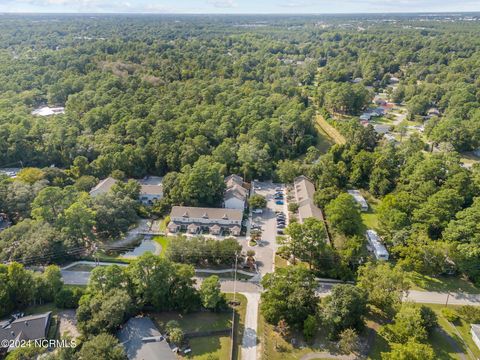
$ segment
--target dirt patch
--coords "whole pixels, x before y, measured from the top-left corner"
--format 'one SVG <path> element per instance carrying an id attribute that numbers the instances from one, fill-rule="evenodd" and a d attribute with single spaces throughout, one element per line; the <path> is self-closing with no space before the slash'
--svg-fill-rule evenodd
<path id="1" fill-rule="evenodd" d="M 58 313 L 57 317 L 59 322 L 59 328 L 61 337 L 68 336 L 73 338 L 77 338 L 81 335 L 77 328 L 77 323 L 76 314 L 75 310 L 65 310 Z"/>

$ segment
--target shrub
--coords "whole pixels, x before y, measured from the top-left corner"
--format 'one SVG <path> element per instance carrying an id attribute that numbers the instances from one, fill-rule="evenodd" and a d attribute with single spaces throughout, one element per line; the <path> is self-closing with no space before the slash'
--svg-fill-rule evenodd
<path id="1" fill-rule="evenodd" d="M 339 336 L 338 348 L 343 354 L 347 354 L 347 355 L 355 352 L 358 351 L 359 347 L 359 338 L 356 331 L 353 329 L 349 328 L 342 331 Z"/>
<path id="2" fill-rule="evenodd" d="M 288 205 L 288 210 L 293 213 L 296 213 L 298 211 L 299 205 L 296 203 L 290 202 Z"/>
<path id="3" fill-rule="evenodd" d="M 459 315 L 459 316 L 467 322 L 472 323 L 476 323 L 480 322 L 480 308 L 470 305 L 460 307 L 457 311 Z"/>
<path id="4" fill-rule="evenodd" d="M 303 327 L 303 334 L 306 341 L 309 342 L 313 339 L 316 333 L 317 329 L 317 321 L 314 315 L 308 315 L 308 316 L 304 322 Z"/>
<path id="5" fill-rule="evenodd" d="M 458 321 L 459 317 L 459 314 L 454 310 L 450 308 L 442 308 L 441 311 L 442 316 L 447 320 L 447 321 L 452 322 Z"/>

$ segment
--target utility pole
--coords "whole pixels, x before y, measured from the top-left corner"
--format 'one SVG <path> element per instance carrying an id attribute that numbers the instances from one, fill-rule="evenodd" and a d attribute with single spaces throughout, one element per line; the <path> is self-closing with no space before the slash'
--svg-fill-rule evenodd
<path id="1" fill-rule="evenodd" d="M 450 296 L 450 292 L 447 292 L 447 297 L 445 307 L 449 306 L 448 305 L 449 297 Z"/>
<path id="2" fill-rule="evenodd" d="M 236 292 L 236 284 L 237 274 L 238 256 L 238 252 L 236 252 L 235 255 L 234 276 L 233 292 L 232 311 L 232 319 L 231 340 L 231 347 L 230 360 L 234 359 L 233 358 L 234 350 L 235 343 L 234 345 L 234 339 L 235 319 L 235 312 Z"/>
<path id="3" fill-rule="evenodd" d="M 235 259 L 234 274 L 233 295 L 233 300 L 235 303 L 236 297 L 236 285 L 237 275 L 238 257 L 238 252 L 236 252 L 235 255 Z"/>

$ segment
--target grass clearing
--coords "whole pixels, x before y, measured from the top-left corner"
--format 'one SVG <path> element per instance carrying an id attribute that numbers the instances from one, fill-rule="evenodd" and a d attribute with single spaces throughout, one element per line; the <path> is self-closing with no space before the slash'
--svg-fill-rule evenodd
<path id="1" fill-rule="evenodd" d="M 315 120 L 316 118 L 316 123 L 317 129 L 321 129 L 322 133 L 324 133 L 330 138 L 337 144 L 345 144 L 346 140 L 343 135 L 341 135 L 339 131 L 334 127 L 327 122 L 322 115 L 318 114 L 317 114 Z"/>
<path id="2" fill-rule="evenodd" d="M 228 272 L 222 273 L 212 273 L 200 271 L 196 271 L 195 275 L 199 277 L 205 277 L 205 278 L 210 276 L 215 275 L 222 279 L 229 279 L 233 280 L 235 275 L 233 270 Z M 250 275 L 242 274 L 244 273 L 237 272 L 237 277 L 236 275 L 237 280 L 250 280 L 254 275 L 255 274 Z"/>
<path id="3" fill-rule="evenodd" d="M 325 351 L 326 348 L 322 342 L 322 337 L 318 336 L 311 345 L 307 345 L 302 341 L 298 346 L 294 346 L 275 331 L 273 326 L 267 323 L 261 314 L 259 314 L 258 329 L 258 336 L 260 340 L 261 354 L 261 360 L 299 360 L 305 355 L 311 353 Z M 291 334 L 297 340 L 301 340 L 302 336 L 299 334 Z"/>
<path id="4" fill-rule="evenodd" d="M 152 238 L 154 239 L 153 240 L 161 246 L 161 248 L 160 257 L 164 257 L 166 256 L 166 252 L 169 246 L 171 240 L 169 237 L 165 236 L 156 236 Z"/>
<path id="5" fill-rule="evenodd" d="M 360 191 L 368 203 L 369 205 L 369 210 L 365 212 L 361 212 L 361 216 L 365 229 L 363 230 L 371 229 L 378 230 L 379 226 L 379 223 L 377 211 L 378 207 L 381 205 L 381 201 L 366 191 Z"/>
<path id="6" fill-rule="evenodd" d="M 205 312 L 198 312 L 187 314 L 183 314 L 176 312 L 167 312 L 151 314 L 153 320 L 161 331 L 164 331 L 165 325 L 171 320 L 176 320 L 184 332 L 193 332 L 217 330 L 230 329 L 232 322 L 232 313 L 230 311 L 221 313 Z M 218 335 L 195 338 L 188 341 L 193 352 L 184 358 L 199 360 L 206 360 L 212 358 L 217 359 L 226 359 L 230 358 L 231 340 L 229 335 Z M 240 302 L 240 305 L 236 307 L 237 325 L 235 330 L 237 335 L 235 345 L 235 358 L 239 358 L 240 346 L 243 334 L 247 300 L 242 294 L 236 294 L 236 300 Z M 233 294 L 226 294 L 227 300 L 233 300 Z"/>
<path id="7" fill-rule="evenodd" d="M 463 277 L 449 276 L 443 276 L 433 277 L 425 275 L 420 274 L 416 272 L 409 272 L 408 277 L 412 285 L 411 289 L 413 290 L 428 291 L 453 292 L 477 294 L 480 294 L 480 289 L 467 279 Z"/>

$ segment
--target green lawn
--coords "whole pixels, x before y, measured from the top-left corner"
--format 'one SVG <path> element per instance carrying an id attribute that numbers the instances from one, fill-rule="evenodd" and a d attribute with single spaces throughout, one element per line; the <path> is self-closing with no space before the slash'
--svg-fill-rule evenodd
<path id="1" fill-rule="evenodd" d="M 362 220 L 365 227 L 365 230 L 370 229 L 378 230 L 379 226 L 378 219 L 377 208 L 381 205 L 381 201 L 372 196 L 371 194 L 366 191 L 362 191 L 362 194 L 365 198 L 369 205 L 369 211 L 361 213 Z"/>
<path id="2" fill-rule="evenodd" d="M 284 268 L 288 266 L 288 264 L 287 260 L 277 255 L 275 257 L 275 268 Z"/>
<path id="3" fill-rule="evenodd" d="M 225 279 L 229 279 L 233 280 L 234 278 L 234 272 L 232 271 L 224 273 L 214 274 L 206 272 L 198 271 L 195 272 L 196 276 L 201 277 L 208 277 L 213 275 L 217 275 L 220 278 Z M 249 275 L 247 275 L 237 272 L 237 277 L 236 275 L 237 280 L 250 280 L 254 275 L 255 274 Z"/>
<path id="4" fill-rule="evenodd" d="M 188 314 L 182 314 L 175 312 L 163 312 L 165 313 L 151 314 L 152 318 L 162 332 L 167 322 L 171 320 L 176 320 L 184 332 L 190 332 L 212 330 L 219 330 L 231 328 L 232 318 L 232 312 L 215 313 L 209 312 L 199 312 Z M 192 352 L 185 358 L 199 360 L 206 360 L 211 358 L 226 359 L 230 358 L 231 342 L 229 334 L 222 336 L 212 336 L 196 338 L 189 340 Z M 241 303 L 236 309 L 237 317 L 237 341 L 235 345 L 236 349 L 236 357 L 238 357 L 239 347 L 243 334 L 246 306 L 246 299 L 243 295 L 237 294 L 235 299 Z M 233 294 L 226 294 L 228 300 L 233 299 Z"/>
<path id="5" fill-rule="evenodd" d="M 440 291 L 444 292 L 448 291 L 453 292 L 467 293 L 480 294 L 480 289 L 477 287 L 467 279 L 462 277 L 452 276 L 443 276 L 433 277 L 425 275 L 420 274 L 416 272 L 410 272 L 408 276 L 410 281 L 412 285 L 412 290 Z"/>
<path id="6" fill-rule="evenodd" d="M 162 248 L 160 255 L 161 257 L 165 257 L 166 251 L 168 248 L 171 240 L 169 237 L 165 236 L 156 236 L 152 239 L 155 241 L 159 244 Z"/>

